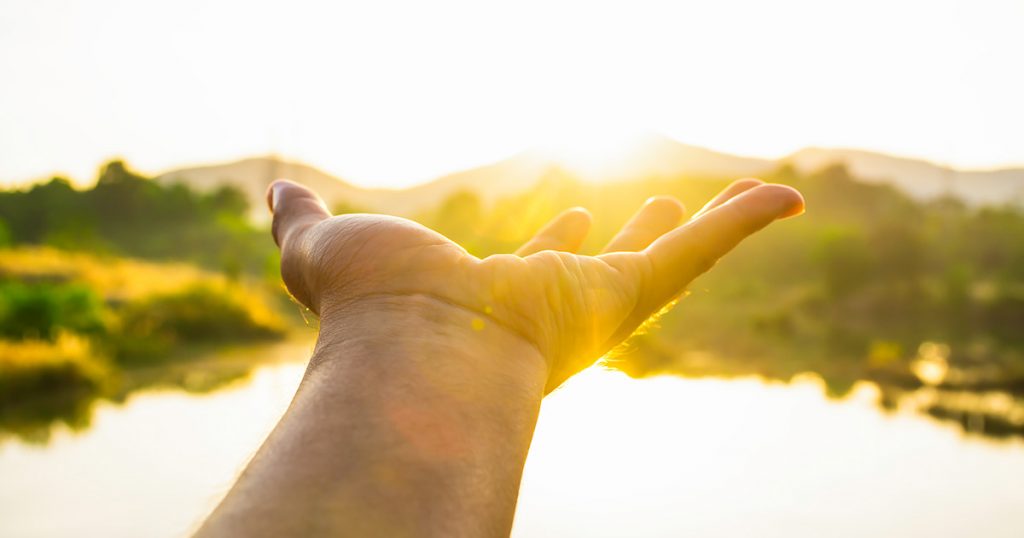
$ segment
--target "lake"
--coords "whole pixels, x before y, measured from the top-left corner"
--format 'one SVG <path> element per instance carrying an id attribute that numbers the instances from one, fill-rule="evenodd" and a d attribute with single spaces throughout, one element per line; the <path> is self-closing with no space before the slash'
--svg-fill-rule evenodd
<path id="1" fill-rule="evenodd" d="M 770 383 L 754 378 L 736 380 L 692 379 L 670 376 L 634 379 L 617 372 L 592 367 L 545 400 L 524 475 L 513 537 L 642 537 L 715 536 L 804 537 L 922 536 L 937 537 L 1018 537 L 1024 535 L 1024 442 L 963 435 L 958 427 L 909 412 L 883 413 L 875 404 L 877 388 L 861 384 L 843 401 L 828 400 L 821 383 L 810 377 L 790 384 Z M 207 394 L 191 394 L 175 389 L 139 391 L 120 404 L 98 403 L 90 427 L 78 433 L 58 427 L 47 444 L 29 444 L 10 438 L 0 443 L 0 537 L 64 536 L 167 537 L 186 535 L 213 508 L 286 407 L 303 372 L 308 343 L 274 347 L 278 359 L 260 366 L 250 376 Z"/>

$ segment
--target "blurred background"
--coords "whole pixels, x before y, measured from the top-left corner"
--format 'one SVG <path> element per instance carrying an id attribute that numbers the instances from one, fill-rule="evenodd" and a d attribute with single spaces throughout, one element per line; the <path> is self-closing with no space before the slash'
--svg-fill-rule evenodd
<path id="1" fill-rule="evenodd" d="M 731 253 L 651 330 L 546 398 L 524 478 L 513 536 L 1021 536 L 1024 468 L 1024 80 L 1024 5 L 1018 0 L 702 2 L 198 2 L 0 0 L 0 381 L 0 536 L 181 536 L 212 509 L 286 407 L 312 348 L 317 322 L 283 291 L 263 195 L 270 181 L 284 176 L 317 189 L 336 213 L 379 212 L 408 217 L 440 231 L 479 256 L 512 251 L 561 209 L 585 205 L 596 219 L 584 251 L 595 251 L 652 194 L 675 194 L 693 211 L 733 179 L 752 176 L 795 186 L 807 197 L 808 214 L 772 226 Z"/>

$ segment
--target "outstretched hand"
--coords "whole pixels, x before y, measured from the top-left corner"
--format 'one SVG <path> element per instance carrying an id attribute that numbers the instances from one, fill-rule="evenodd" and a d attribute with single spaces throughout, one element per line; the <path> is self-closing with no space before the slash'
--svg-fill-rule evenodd
<path id="1" fill-rule="evenodd" d="M 548 366 L 547 393 L 631 335 L 635 329 L 682 293 L 686 286 L 749 235 L 777 220 L 803 212 L 803 197 L 792 188 L 744 178 L 731 184 L 683 224 L 684 207 L 672 197 L 656 197 L 648 201 L 597 256 L 575 254 L 589 230 L 590 216 L 584 209 L 570 209 L 557 217 L 515 253 L 477 258 L 441 234 L 406 219 L 376 214 L 331 215 L 318 195 L 298 184 L 282 180 L 272 184 L 269 195 L 274 237 L 282 251 L 282 273 L 286 286 L 297 300 L 324 319 L 345 317 L 382 301 L 401 304 L 405 300 L 436 302 L 439 310 L 455 308 L 471 315 L 451 317 L 462 321 L 467 337 L 490 338 L 495 330 L 511 334 L 536 348 Z"/>
<path id="2" fill-rule="evenodd" d="M 445 237 L 412 221 L 383 215 L 357 214 L 332 217 L 315 193 L 290 181 L 274 182 L 269 194 L 274 236 L 282 250 L 282 277 L 294 297 L 320 316 L 320 334 L 307 371 L 287 412 L 224 500 L 200 530 L 200 536 L 507 536 L 512 526 L 518 488 L 543 396 L 595 361 L 682 292 L 686 285 L 747 236 L 777 219 L 801 213 L 804 201 L 793 188 L 743 179 L 732 184 L 682 225 L 684 207 L 671 197 L 651 198 L 597 256 L 575 254 L 590 227 L 590 216 L 581 208 L 564 211 L 516 252 L 479 259 Z"/>

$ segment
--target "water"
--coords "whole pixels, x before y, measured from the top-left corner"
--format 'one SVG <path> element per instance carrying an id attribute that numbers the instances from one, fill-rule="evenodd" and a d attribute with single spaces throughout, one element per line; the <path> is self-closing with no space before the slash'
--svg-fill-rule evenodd
<path id="1" fill-rule="evenodd" d="M 842 536 L 1017 537 L 1024 535 L 1024 443 L 963 436 L 958 429 L 918 415 L 881 413 L 873 403 L 871 387 L 861 387 L 843 403 L 825 399 L 820 385 L 810 381 L 790 385 L 768 384 L 755 379 L 734 381 L 664 377 L 636 380 L 614 372 L 591 368 L 545 401 L 524 476 L 514 532 L 514 537 Z M 99 404 L 91 428 L 81 432 L 58 430 L 45 447 L 9 440 L 0 447 L 0 537 L 93 536 L 157 537 L 186 535 L 215 505 L 287 405 L 304 369 L 298 362 L 262 366 L 248 378 L 213 394 L 193 395 L 171 390 L 138 393 L 122 405 Z"/>

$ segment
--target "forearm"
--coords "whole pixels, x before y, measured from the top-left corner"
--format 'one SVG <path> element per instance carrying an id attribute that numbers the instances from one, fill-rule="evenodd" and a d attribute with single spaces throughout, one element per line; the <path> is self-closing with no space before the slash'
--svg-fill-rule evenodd
<path id="1" fill-rule="evenodd" d="M 288 411 L 219 508 L 206 523 L 199 535 L 507 536 L 512 521 L 522 469 L 533 432 L 547 374 L 545 361 L 531 344 L 483 316 L 424 296 L 375 300 L 325 312 L 315 355 Z"/>

